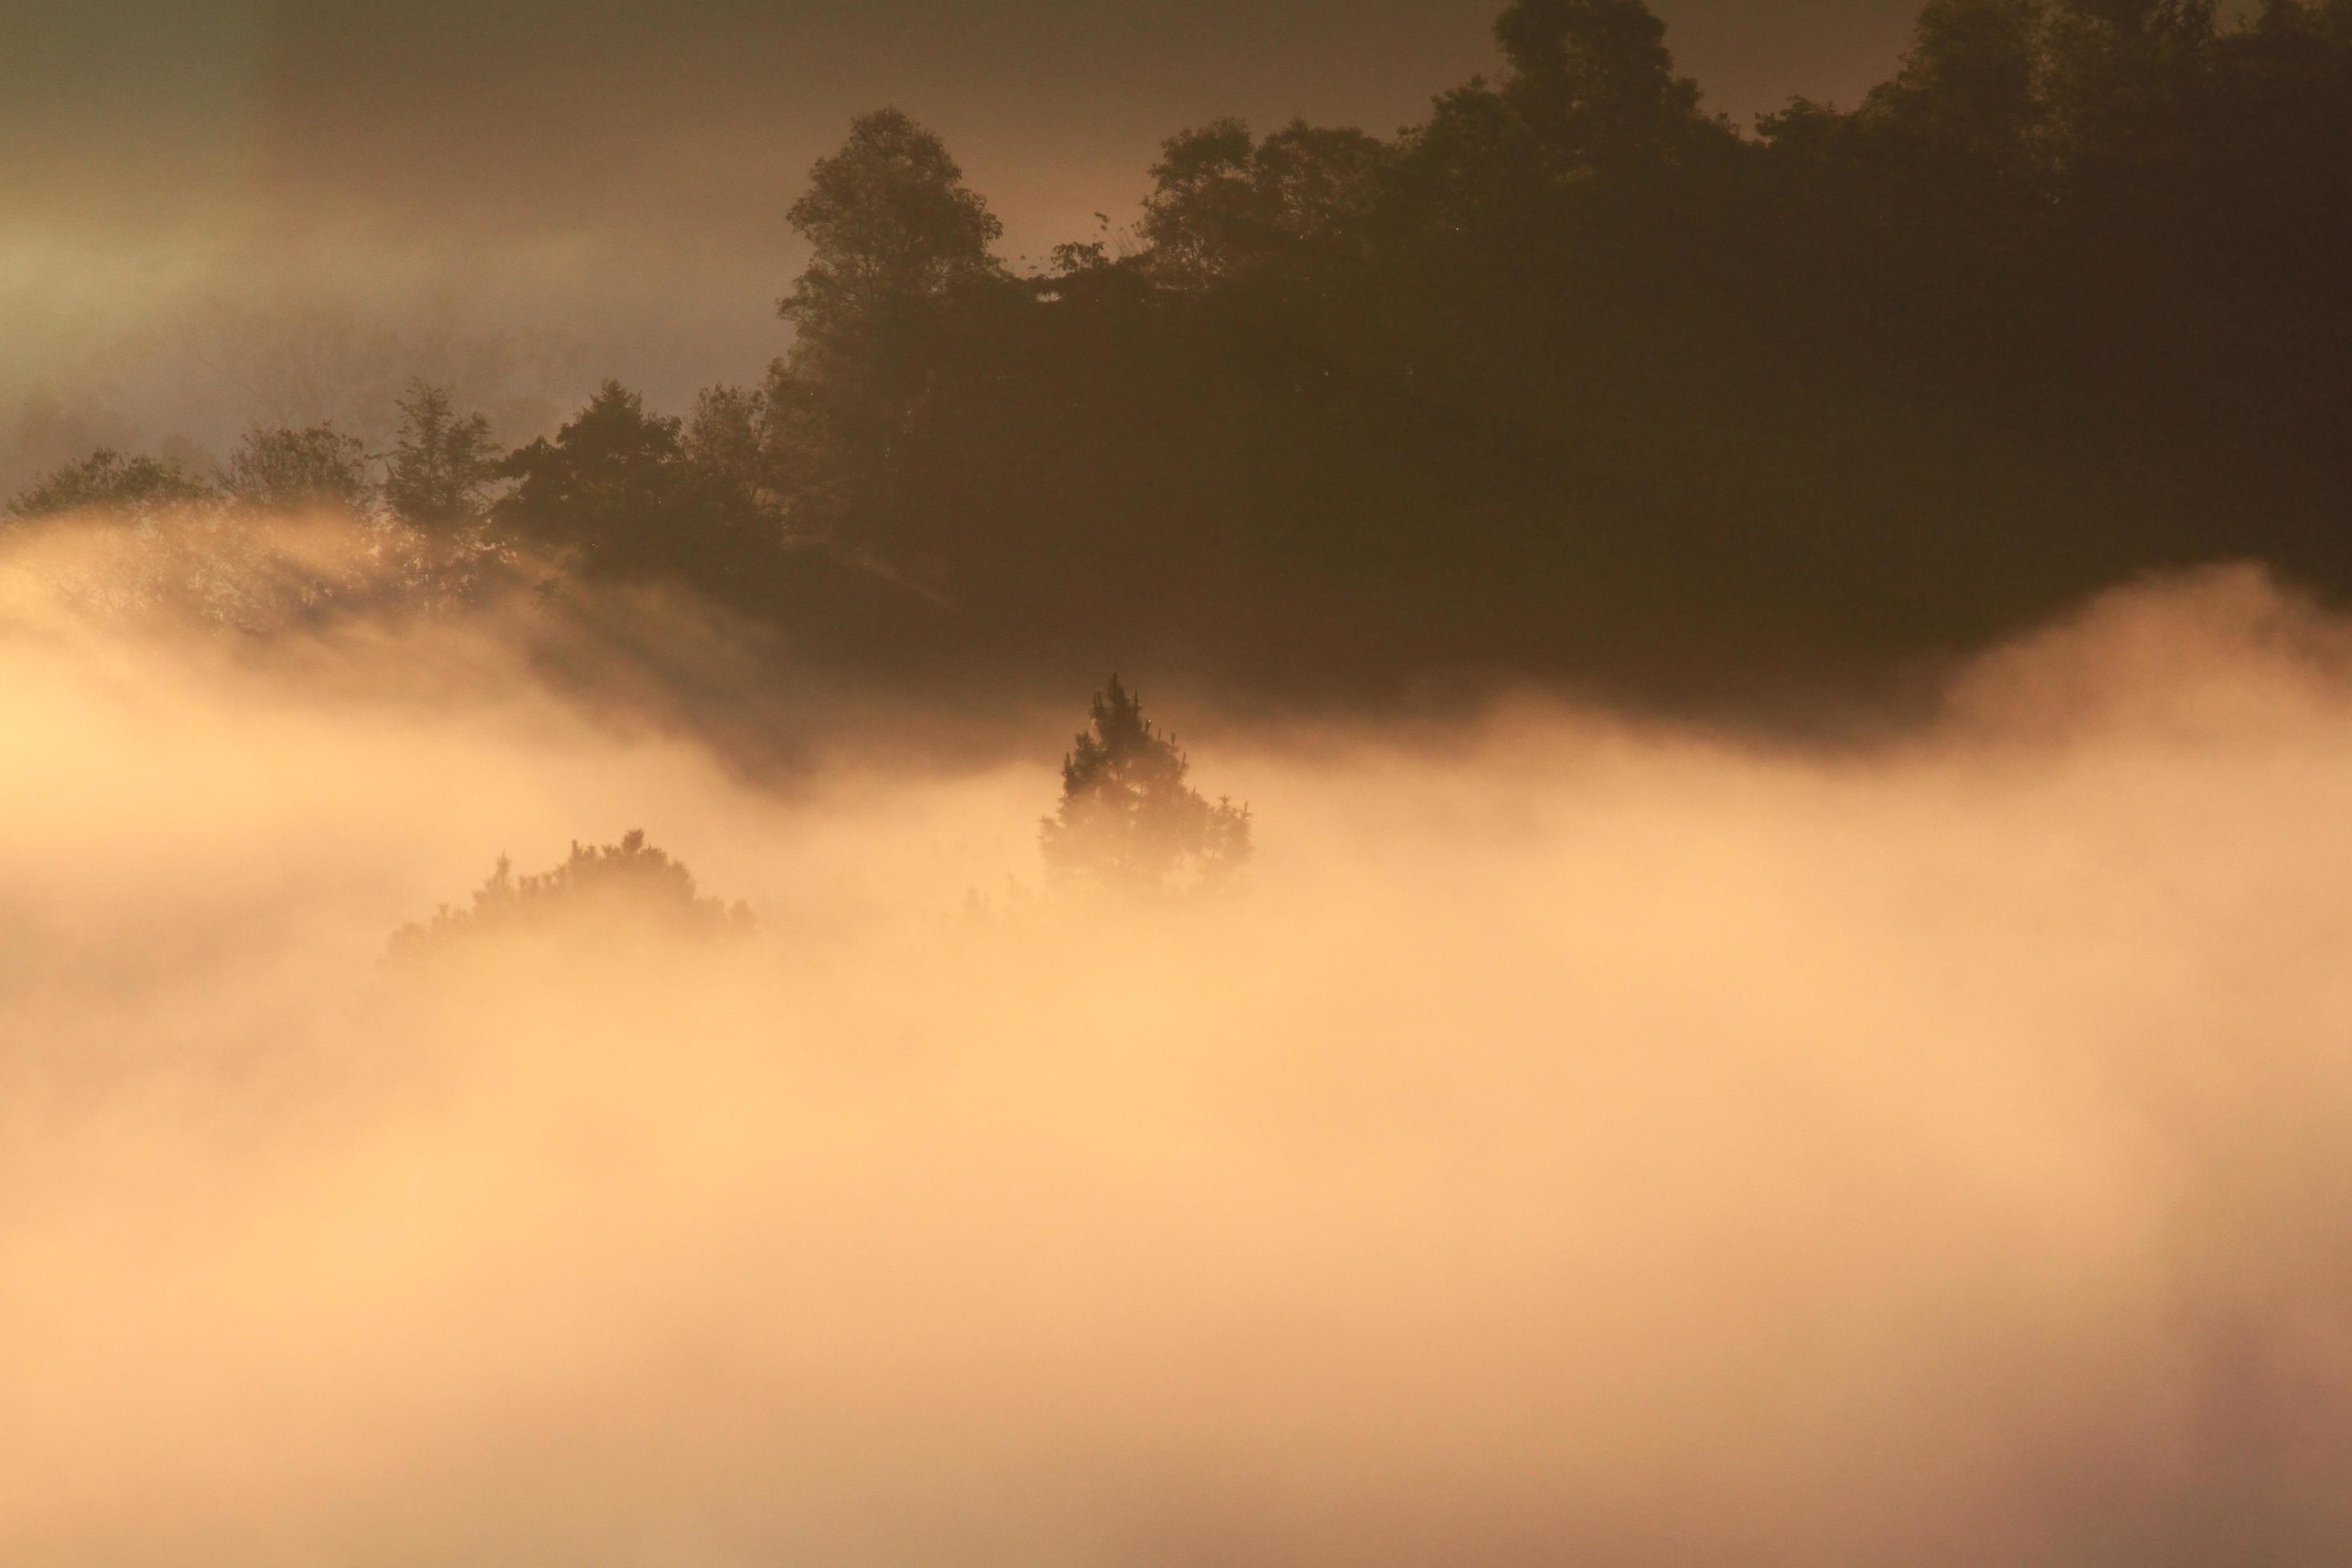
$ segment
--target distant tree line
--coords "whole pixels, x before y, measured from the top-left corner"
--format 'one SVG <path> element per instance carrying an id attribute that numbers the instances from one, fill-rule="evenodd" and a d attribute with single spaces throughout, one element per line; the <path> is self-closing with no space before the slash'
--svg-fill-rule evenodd
<path id="1" fill-rule="evenodd" d="M 1436 675 L 1535 674 L 1685 706 L 1727 707 L 1870 692 L 2122 575 L 2203 558 L 2258 557 L 2330 592 L 2352 586 L 2352 0 L 2268 0 L 2229 20 L 2208 0 L 1928 0 L 1899 72 L 1850 108 L 1797 100 L 1745 133 L 1706 111 L 1643 0 L 1515 0 L 1496 24 L 1502 71 L 1442 94 L 1424 121 L 1390 138 L 1298 122 L 1263 134 L 1224 120 L 1170 138 L 1139 226 L 1060 247 L 1044 273 L 1018 276 L 993 255 L 1000 226 L 938 138 L 894 110 L 861 116 L 789 213 L 814 256 L 780 306 L 795 339 L 760 387 L 712 389 L 679 418 L 609 383 L 554 437 L 498 458 L 480 426 L 420 392 L 382 478 L 360 486 L 365 456 L 329 430 L 257 433 L 213 480 L 108 453 L 50 478 L 15 503 L 25 513 L 89 502 L 182 503 L 205 484 L 247 502 L 364 501 L 417 531 L 515 542 L 591 578 L 675 580 L 841 656 L 924 669 L 1072 670 L 1110 656 L 1271 695 L 1391 695 Z"/>
<path id="2" fill-rule="evenodd" d="M 1088 722 L 1063 760 L 1061 794 L 1055 813 L 1041 820 L 1039 840 L 1050 886 L 1057 891 L 1163 906 L 1232 891 L 1253 853 L 1251 812 L 1224 797 L 1213 804 L 1189 784 L 1190 761 L 1174 738 L 1144 716 L 1140 700 L 1115 676 L 1091 700 Z M 613 938 L 656 936 L 688 940 L 740 939 L 757 924 L 749 906 L 704 896 L 688 868 L 633 828 L 613 846 L 572 844 L 566 859 L 545 873 L 517 876 L 504 855 L 462 908 L 445 903 L 425 921 L 405 923 L 393 933 L 388 957 L 399 966 L 430 963 L 489 942 L 544 940 L 561 950 L 586 936 L 606 939 L 602 956 L 614 957 Z M 968 910 L 984 909 L 973 893 Z"/>

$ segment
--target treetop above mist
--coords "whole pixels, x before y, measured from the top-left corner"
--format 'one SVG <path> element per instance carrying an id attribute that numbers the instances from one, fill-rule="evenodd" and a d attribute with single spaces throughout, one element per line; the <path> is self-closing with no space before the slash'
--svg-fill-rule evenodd
<path id="1" fill-rule="evenodd" d="M 1083 889 L 1144 900 L 1192 895 L 1229 889 L 1252 853 L 1251 813 L 1225 798 L 1211 803 L 1188 784 L 1189 760 L 1175 740 L 1143 715 L 1140 700 L 1115 676 L 1089 704 L 1089 721 L 1061 764 L 1062 793 L 1055 813 L 1040 822 L 1039 843 L 1050 883 L 1065 890 Z M 410 963 L 513 937 L 548 938 L 562 943 L 648 934 L 697 940 L 749 933 L 754 924 L 749 906 L 702 896 L 687 868 L 632 830 L 613 846 L 584 846 L 574 840 L 566 859 L 545 873 L 518 877 L 505 856 L 462 909 L 443 904 L 428 921 L 404 925 L 391 939 L 392 960 Z"/>
<path id="2" fill-rule="evenodd" d="M 1088 882 L 1115 891 L 1145 894 L 1212 889 L 1229 883 L 1252 852 L 1249 808 L 1223 798 L 1213 804 L 1188 784 L 1189 761 L 1172 733 L 1162 733 L 1143 714 L 1140 700 L 1115 675 L 1090 702 L 1089 727 L 1078 733 L 1062 765 L 1063 792 L 1055 812 L 1041 823 L 1040 841 L 1049 873 L 1064 883 Z"/>
<path id="3" fill-rule="evenodd" d="M 615 845 L 584 847 L 574 840 L 566 859 L 545 873 L 515 877 L 510 861 L 501 855 L 493 871 L 460 910 L 444 904 L 428 921 L 404 926 L 393 938 L 392 957 L 411 963 L 488 940 L 523 936 L 646 935 L 698 940 L 749 932 L 753 922 L 748 907 L 701 896 L 688 868 L 648 843 L 641 830 L 631 830 Z"/>

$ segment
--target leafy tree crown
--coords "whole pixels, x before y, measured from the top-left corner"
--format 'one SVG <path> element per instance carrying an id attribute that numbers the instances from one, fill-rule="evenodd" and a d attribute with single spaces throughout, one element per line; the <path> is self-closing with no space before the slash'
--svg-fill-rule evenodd
<path id="1" fill-rule="evenodd" d="M 366 447 L 360 439 L 336 430 L 331 423 L 306 427 L 256 428 L 246 435 L 231 456 L 224 479 L 228 497 L 240 504 L 268 510 L 293 510 L 323 506 L 355 510 L 364 508 L 371 493 Z"/>
<path id="2" fill-rule="evenodd" d="M 940 138 L 898 110 L 886 109 L 856 117 L 844 147 L 814 166 L 808 189 L 788 211 L 792 226 L 814 246 L 814 256 L 779 310 L 806 338 L 823 342 L 908 302 L 945 293 L 959 284 L 997 278 L 1002 269 L 989 249 L 1003 230 L 982 197 L 964 185 L 962 172 Z"/>

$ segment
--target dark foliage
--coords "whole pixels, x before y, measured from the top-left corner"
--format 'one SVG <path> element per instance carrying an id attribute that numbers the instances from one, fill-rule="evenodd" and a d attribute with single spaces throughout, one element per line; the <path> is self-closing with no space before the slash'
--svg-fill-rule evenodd
<path id="1" fill-rule="evenodd" d="M 529 540 L 568 551 L 583 569 L 597 574 L 652 572 L 684 554 L 677 537 L 691 494 L 678 419 L 647 414 L 638 395 L 609 379 L 585 407 L 551 439 L 541 438 L 509 457 L 499 471 L 517 483 L 494 507 L 498 519 Z"/>
<path id="2" fill-rule="evenodd" d="M 1798 101 L 1746 134 L 1706 114 L 1643 0 L 1514 0 L 1496 24 L 1504 69 L 1440 95 L 1425 121 L 1391 139 L 1297 122 L 1263 138 L 1228 119 L 1171 138 L 1132 247 L 1103 237 L 1060 247 L 1048 274 L 1016 279 L 989 253 L 1000 228 L 938 138 L 894 110 L 862 117 L 790 213 L 815 256 L 782 306 L 797 341 L 760 390 L 715 389 L 685 426 L 609 384 L 562 433 L 510 457 L 498 524 L 596 576 L 681 580 L 783 630 L 796 650 L 931 679 L 1053 684 L 1109 655 L 1249 697 L 1391 700 L 1451 681 L 1534 677 L 1713 713 L 1816 714 L 1901 692 L 1940 663 L 2113 581 L 2168 564 L 2257 557 L 2328 594 L 2352 588 L 2352 0 L 2271 0 L 2229 22 L 2206 0 L 1928 0 L 1899 73 L 1850 109 Z M 19 509 L 95 489 L 154 494 L 158 476 L 97 470 L 52 479 Z"/>
<path id="3" fill-rule="evenodd" d="M 2253 555 L 2336 592 L 2352 588 L 2352 5 L 2278 1 L 2234 29 L 2189 0 L 1932 0 L 1899 75 L 1850 110 L 1798 102 L 1747 138 L 1706 115 L 1640 0 L 1519 0 L 1497 24 L 1507 70 L 1440 97 L 1429 120 L 1391 142 L 1297 123 L 1262 139 L 1227 120 L 1170 140 L 1133 255 L 1099 241 L 1063 247 L 1053 273 L 1011 290 L 984 258 L 992 227 L 937 143 L 895 117 L 860 124 L 796 216 L 825 213 L 816 265 L 789 304 L 803 340 L 768 389 L 765 473 L 777 507 L 929 604 L 938 658 L 1053 671 L 1114 648 L 1192 678 L 1279 696 L 1396 694 L 1444 675 L 1539 675 L 1695 708 L 1787 710 L 1899 692 L 1907 678 L 2109 582 L 2159 565 Z"/>
<path id="4" fill-rule="evenodd" d="M 1251 854 L 1250 811 L 1223 798 L 1213 804 L 1188 784 L 1189 762 L 1172 734 L 1162 734 L 1142 713 L 1140 701 L 1114 676 L 1091 702 L 1089 729 L 1079 733 L 1063 764 L 1064 791 L 1055 814 L 1041 824 L 1041 845 L 1049 870 L 1064 881 L 1086 881 L 1123 892 L 1150 894 L 1218 888 L 1229 882 Z"/>
<path id="5" fill-rule="evenodd" d="M 446 389 L 418 382 L 398 405 L 403 425 L 395 447 L 388 458 L 382 492 L 392 515 L 415 528 L 449 533 L 478 524 L 486 511 L 486 494 L 499 467 L 487 417 L 479 414 L 458 416 Z"/>
<path id="6" fill-rule="evenodd" d="M 236 504 L 257 510 L 292 512 L 329 508 L 358 512 L 368 505 L 375 490 L 369 473 L 370 458 L 363 443 L 324 424 L 305 428 L 265 427 L 247 432 L 233 453 L 223 474 L 225 494 Z"/>

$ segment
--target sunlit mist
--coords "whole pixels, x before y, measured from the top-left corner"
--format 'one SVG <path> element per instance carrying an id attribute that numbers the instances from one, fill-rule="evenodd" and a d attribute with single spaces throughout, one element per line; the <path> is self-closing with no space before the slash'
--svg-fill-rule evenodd
<path id="1" fill-rule="evenodd" d="M 1422 731 L 1331 721 L 1218 725 L 1193 773 L 1253 803 L 1260 846 L 1242 885 L 1212 901 L 1132 902 L 1049 889 L 1035 839 L 1056 787 L 1051 728 L 924 765 L 837 762 L 768 788 L 673 721 L 532 673 L 533 606 L 228 633 L 41 594 L 56 536 L 17 543 L 0 672 L 5 1205 L 0 1205 L 0 1559 L 28 1563 L 1004 1562 L 2214 1563 L 2250 1540 L 2278 1562 L 2342 1536 L 2352 1384 L 2331 1150 L 2352 1131 L 2344 798 L 2352 776 L 2352 631 L 2245 571 L 2122 591 L 1972 667 L 1924 732 L 1859 752 L 1742 746 L 1532 700 Z M 757 923 L 724 938 L 560 922 L 391 963 L 390 933 L 477 886 L 502 853 L 528 874 L 637 827 Z"/>

